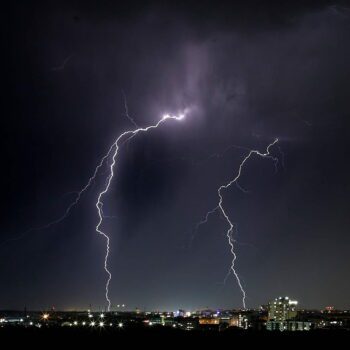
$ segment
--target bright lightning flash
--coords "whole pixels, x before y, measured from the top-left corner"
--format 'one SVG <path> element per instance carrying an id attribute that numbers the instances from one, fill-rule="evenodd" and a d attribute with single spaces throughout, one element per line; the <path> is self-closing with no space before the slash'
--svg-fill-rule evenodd
<path id="1" fill-rule="evenodd" d="M 240 165 L 236 176 L 226 184 L 220 186 L 217 191 L 219 199 L 218 205 L 213 209 L 207 212 L 204 219 L 196 225 L 196 229 L 198 229 L 200 225 L 204 224 L 207 222 L 210 215 L 218 210 L 221 212 L 229 227 L 226 233 L 227 239 L 230 247 L 230 251 L 232 258 L 229 272 L 233 273 L 235 277 L 239 287 L 242 294 L 242 300 L 243 308 L 246 309 L 246 292 L 242 284 L 239 276 L 235 268 L 235 264 L 237 257 L 234 248 L 234 241 L 233 237 L 234 225 L 230 219 L 223 205 L 223 198 L 222 191 L 228 189 L 232 185 L 237 183 L 242 173 L 242 169 L 245 164 L 254 154 L 264 158 L 269 158 L 274 161 L 276 166 L 278 159 L 270 155 L 270 148 L 278 142 L 278 137 L 272 143 L 267 146 L 265 154 L 257 150 L 251 150 L 243 160 Z M 228 275 L 224 278 L 227 279 Z"/>
<path id="2" fill-rule="evenodd" d="M 134 121 L 132 121 L 136 128 L 136 129 L 123 132 L 110 147 L 107 153 L 103 156 L 86 184 L 80 191 L 76 191 L 76 196 L 73 202 L 70 203 L 62 216 L 51 222 L 45 225 L 29 229 L 16 238 L 12 238 L 5 241 L 0 245 L 0 247 L 8 242 L 20 239 L 31 232 L 44 230 L 62 222 L 68 217 L 72 209 L 78 204 L 81 199 L 83 194 L 89 189 L 91 185 L 98 175 L 99 171 L 106 162 L 109 174 L 106 179 L 103 189 L 98 195 L 97 200 L 95 205 L 97 209 L 99 219 L 95 229 L 97 233 L 103 236 L 106 240 L 106 251 L 104 259 L 104 269 L 108 276 L 105 288 L 105 297 L 108 304 L 106 309 L 110 312 L 111 302 L 109 296 L 109 286 L 112 276 L 110 271 L 108 268 L 108 261 L 110 250 L 110 238 L 101 228 L 104 218 L 106 218 L 103 213 L 103 197 L 108 191 L 115 173 L 114 170 L 116 163 L 116 159 L 120 147 L 130 140 L 140 132 L 146 132 L 152 129 L 156 129 L 167 120 L 175 120 L 179 121 L 185 118 L 190 109 L 186 109 L 177 115 L 164 114 L 160 120 L 155 125 L 151 125 L 143 128 L 137 127 Z M 125 98 L 126 113 L 129 119 L 131 119 L 128 114 L 126 100 Z M 111 161 L 109 164 L 108 160 L 111 155 Z"/>
<path id="3" fill-rule="evenodd" d="M 112 161 L 109 167 L 109 174 L 105 185 L 102 191 L 99 193 L 96 204 L 99 220 L 96 226 L 96 232 L 101 235 L 106 239 L 106 251 L 104 259 L 104 269 L 108 276 L 105 287 L 105 297 L 108 304 L 107 306 L 107 310 L 110 311 L 111 305 L 111 301 L 109 297 L 109 285 L 111 281 L 112 277 L 111 273 L 108 267 L 108 261 L 110 250 L 110 238 L 106 232 L 102 231 L 101 226 L 103 222 L 104 215 L 103 214 L 103 202 L 102 200 L 104 196 L 108 191 L 115 173 L 116 158 L 118 154 L 120 147 L 120 143 L 123 139 L 127 137 L 127 141 L 136 135 L 141 132 L 146 132 L 159 126 L 167 120 L 173 119 L 178 121 L 184 119 L 186 111 L 177 116 L 173 115 L 166 114 L 154 125 L 149 126 L 144 128 L 138 128 L 134 130 L 126 131 L 121 134 L 112 145 L 109 150 L 107 154 L 103 158 L 98 166 L 99 168 L 106 158 L 112 153 Z M 94 177 L 98 170 L 97 168 L 96 168 Z"/>

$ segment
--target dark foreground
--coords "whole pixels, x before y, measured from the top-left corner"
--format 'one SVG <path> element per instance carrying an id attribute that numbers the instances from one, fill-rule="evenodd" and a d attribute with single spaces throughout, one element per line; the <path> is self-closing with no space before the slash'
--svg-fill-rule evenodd
<path id="1" fill-rule="evenodd" d="M 186 331 L 168 328 L 159 326 L 161 327 L 145 328 L 138 328 L 118 330 L 105 328 L 105 329 L 78 328 L 70 327 L 31 328 L 15 327 L 8 327 L 0 328 L 0 340 L 12 345 L 19 344 L 28 345 L 32 342 L 36 344 L 49 341 L 50 344 L 61 345 L 74 344 L 80 346 L 84 344 L 90 345 L 95 344 L 111 343 L 118 344 L 119 342 L 130 345 L 141 344 L 162 344 L 167 347 L 171 347 L 182 344 L 191 344 L 212 346 L 213 345 L 224 344 L 228 342 L 234 344 L 245 344 L 254 343 L 261 344 L 265 343 L 270 345 L 288 342 L 301 345 L 306 343 L 315 345 L 321 342 L 330 344 L 339 340 L 345 340 L 347 343 L 350 339 L 350 331 L 329 330 L 302 332 L 291 332 L 245 331 L 234 329 L 229 329 L 222 331 Z"/>

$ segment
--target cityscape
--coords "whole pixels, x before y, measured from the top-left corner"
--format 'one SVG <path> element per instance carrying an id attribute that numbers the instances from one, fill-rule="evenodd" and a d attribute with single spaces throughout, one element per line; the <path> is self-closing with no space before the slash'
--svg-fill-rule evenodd
<path id="1" fill-rule="evenodd" d="M 2 107 L 0 226 L 0 348 L 22 342 L 25 348 L 39 345 L 64 349 L 75 342 L 79 349 L 96 341 L 98 349 L 106 339 L 117 347 L 137 341 L 148 350 L 147 338 L 151 339 L 150 346 L 183 347 L 198 339 L 215 350 L 223 345 L 216 340 L 223 339 L 229 348 L 245 350 L 249 339 L 266 339 L 269 347 L 275 345 L 280 349 L 291 345 L 289 339 L 296 340 L 298 348 L 315 339 L 350 337 L 350 184 L 350 6 L 347 0 L 276 1 L 272 0 L 12 0 L 4 8 L 4 95 Z"/>
<path id="2" fill-rule="evenodd" d="M 0 328 L 10 327 L 33 328 L 42 329 L 64 327 L 70 328 L 101 329 L 106 329 L 118 331 L 141 329 L 147 330 L 153 328 L 162 327 L 190 332 L 223 332 L 229 330 L 236 330 L 262 332 L 285 332 L 346 331 L 350 331 L 350 310 L 337 310 L 332 306 L 328 306 L 321 310 L 308 310 L 298 308 L 298 301 L 293 300 L 286 296 L 277 298 L 262 306 L 258 309 L 236 310 L 205 310 L 189 311 L 183 310 L 171 311 L 144 311 L 137 309 L 133 311 L 124 311 L 125 305 L 117 305 L 120 311 L 96 312 L 91 310 L 81 311 L 57 311 L 53 309 L 42 312 L 33 312 L 25 310 L 21 312 L 17 311 L 0 311 Z"/>

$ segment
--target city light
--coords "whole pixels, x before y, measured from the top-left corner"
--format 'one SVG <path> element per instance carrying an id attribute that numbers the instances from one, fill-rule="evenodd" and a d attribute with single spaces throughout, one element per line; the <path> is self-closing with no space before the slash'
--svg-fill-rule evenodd
<path id="1" fill-rule="evenodd" d="M 240 309 L 204 309 L 191 312 L 180 309 L 176 312 L 162 311 L 154 311 L 140 312 L 144 316 L 142 323 L 145 329 L 155 327 L 155 331 L 161 326 L 188 332 L 194 330 L 203 330 L 220 331 L 227 328 L 234 327 L 244 330 L 259 330 L 289 332 L 299 331 L 308 332 L 317 329 L 321 330 L 338 329 L 347 330 L 350 323 L 350 310 L 338 310 L 333 308 L 331 313 L 318 310 L 297 309 L 297 302 L 291 298 L 279 297 L 255 309 L 244 310 Z M 123 313 L 98 314 L 97 320 L 86 321 L 80 320 L 81 312 L 58 312 L 56 317 L 50 316 L 50 323 L 38 322 L 40 320 L 49 319 L 49 313 L 39 314 L 34 312 L 30 313 L 24 318 L 17 315 L 9 316 L 0 315 L 0 327 L 5 328 L 13 326 L 24 327 L 34 326 L 38 328 L 46 328 L 50 325 L 50 328 L 61 327 L 84 328 L 85 324 L 93 328 L 103 330 L 108 326 L 109 332 L 121 330 L 125 327 L 125 321 L 128 325 L 127 330 L 140 329 L 140 313 L 134 312 L 123 314 L 123 323 L 119 316 Z"/>

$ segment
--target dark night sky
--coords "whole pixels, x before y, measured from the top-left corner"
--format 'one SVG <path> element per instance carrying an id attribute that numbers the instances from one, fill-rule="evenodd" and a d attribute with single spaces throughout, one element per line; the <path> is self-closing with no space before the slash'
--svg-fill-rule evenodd
<path id="1" fill-rule="evenodd" d="M 350 282 L 349 187 L 350 47 L 350 7 L 344 2 L 297 2 L 292 6 L 259 1 L 230 4 L 226 2 L 179 2 L 175 5 L 108 1 L 53 1 L 16 1 L 8 10 L 6 51 L 8 55 L 5 103 L 2 109 L 1 242 L 17 237 L 29 228 L 43 225 L 60 216 L 75 196 L 71 193 L 84 185 L 102 156 L 120 133 L 133 127 L 124 114 L 123 90 L 127 97 L 130 114 L 142 127 L 156 122 L 164 112 L 173 113 L 188 106 L 194 107 L 185 121 L 170 121 L 155 131 L 138 136 L 121 149 L 116 176 L 105 202 L 105 213 L 114 217 L 106 220 L 104 227 L 111 235 L 110 268 L 114 276 L 109 290 L 113 305 L 124 303 L 130 308 L 167 309 L 241 306 L 241 295 L 233 277 L 223 284 L 231 259 L 225 235 L 226 223 L 215 213 L 190 243 L 193 227 L 217 201 L 216 189 L 235 175 L 247 150 L 232 147 L 221 157 L 209 157 L 234 144 L 263 151 L 276 136 L 285 155 L 283 168 L 280 151 L 275 147 L 272 153 L 280 158 L 280 167 L 276 174 L 272 161 L 253 158 L 244 169 L 240 183 L 250 193 L 244 194 L 234 186 L 224 194 L 224 205 L 238 228 L 236 249 L 238 257 L 236 266 L 246 289 L 248 306 L 254 307 L 280 295 L 293 297 L 306 307 L 323 307 L 328 304 L 349 309 Z M 106 175 L 102 173 L 66 221 L 47 230 L 30 233 L 21 239 L 0 245 L 0 308 L 72 308 L 104 308 L 104 285 L 106 277 L 103 268 L 105 241 L 93 231 L 98 219 L 94 205 Z"/>

